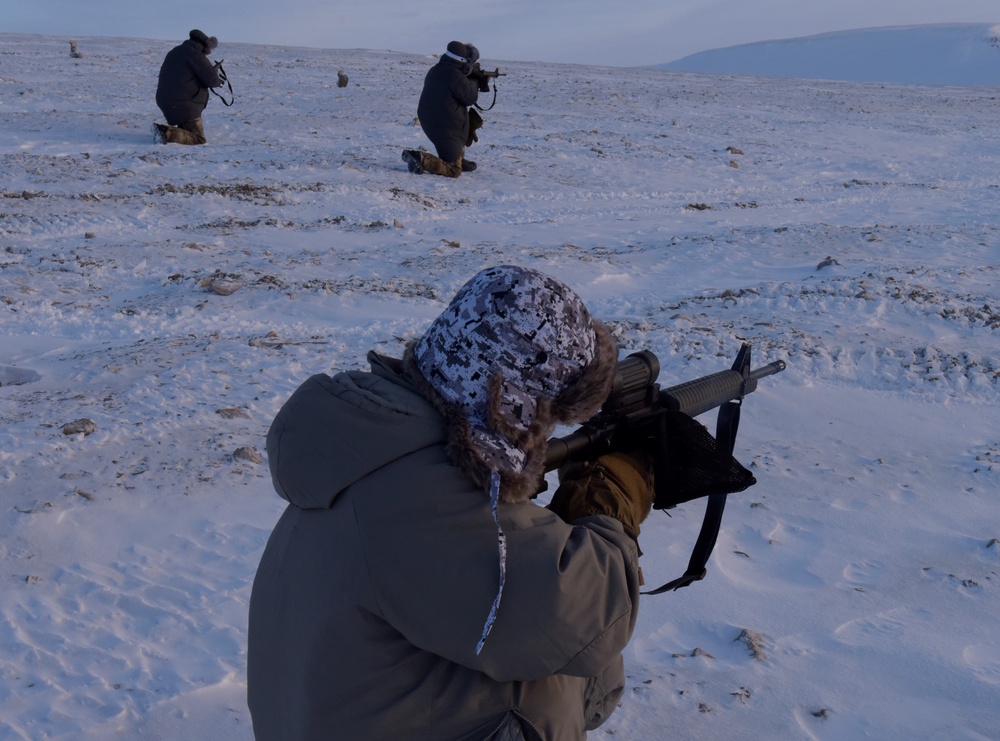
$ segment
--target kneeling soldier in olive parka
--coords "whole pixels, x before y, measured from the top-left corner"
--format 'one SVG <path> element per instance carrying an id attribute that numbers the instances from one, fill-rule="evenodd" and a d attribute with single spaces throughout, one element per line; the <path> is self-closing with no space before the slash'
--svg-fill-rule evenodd
<path id="1" fill-rule="evenodd" d="M 625 685 L 622 653 L 635 627 L 639 602 L 638 533 L 652 503 L 650 464 L 643 456 L 612 453 L 560 473 L 560 485 L 548 508 L 532 501 L 542 484 L 548 437 L 556 426 L 587 420 L 609 395 L 616 373 L 617 346 L 611 335 L 567 285 L 534 270 L 502 265 L 481 271 L 461 289 L 443 313 L 396 359 L 369 352 L 370 370 L 314 375 L 292 394 L 274 420 L 266 441 L 273 486 L 289 502 L 263 553 L 250 599 L 247 660 L 248 700 L 256 741 L 405 740 L 580 741 L 614 712 Z"/>

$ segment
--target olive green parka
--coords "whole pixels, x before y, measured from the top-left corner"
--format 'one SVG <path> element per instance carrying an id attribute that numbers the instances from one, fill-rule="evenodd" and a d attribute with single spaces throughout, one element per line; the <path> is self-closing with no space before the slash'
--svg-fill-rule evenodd
<path id="1" fill-rule="evenodd" d="M 400 362 L 369 355 L 373 371 L 312 376 L 288 399 L 270 428 L 267 449 L 274 487 L 289 503 L 266 545 L 254 583 L 249 614 L 248 699 L 257 741 L 484 739 L 513 717 L 524 738 L 578 741 L 611 714 L 625 686 L 621 653 L 635 628 L 639 587 L 636 543 L 615 519 L 599 515 L 568 523 L 531 500 L 500 504 L 497 515 L 506 539 L 506 572 L 502 603 L 480 653 L 475 650 L 498 589 L 498 533 L 487 494 L 450 460 L 446 451 L 448 432 L 442 415 L 406 381 Z"/>

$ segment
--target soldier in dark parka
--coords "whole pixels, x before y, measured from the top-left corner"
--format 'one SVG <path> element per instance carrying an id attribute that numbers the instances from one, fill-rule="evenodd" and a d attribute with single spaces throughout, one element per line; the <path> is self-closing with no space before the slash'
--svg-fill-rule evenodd
<path id="1" fill-rule="evenodd" d="M 206 143 L 201 116 L 208 103 L 210 88 L 219 87 L 223 82 L 218 71 L 218 65 L 213 65 L 207 57 L 218 44 L 218 40 L 195 28 L 190 33 L 188 39 L 168 52 L 160 68 L 156 97 L 156 102 L 170 126 L 153 124 L 154 140 L 160 143 L 200 144 Z"/>
<path id="2" fill-rule="evenodd" d="M 417 115 L 422 129 L 437 150 L 437 156 L 416 150 L 404 150 L 403 157 L 411 171 L 418 174 L 424 172 L 452 177 L 474 170 L 477 164 L 464 158 L 465 149 L 474 140 L 470 119 L 470 107 L 477 103 L 479 93 L 488 89 L 488 79 L 479 75 L 479 52 L 473 44 L 451 41 L 437 63 L 427 73 L 418 105 Z"/>

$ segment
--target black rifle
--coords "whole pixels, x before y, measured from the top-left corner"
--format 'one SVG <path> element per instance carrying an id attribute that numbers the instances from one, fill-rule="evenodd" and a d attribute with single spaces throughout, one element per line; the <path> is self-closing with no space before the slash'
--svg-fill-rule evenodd
<path id="1" fill-rule="evenodd" d="M 707 561 L 716 542 L 727 494 L 741 491 L 756 483 L 752 475 L 732 457 L 743 397 L 757 389 L 758 380 L 786 369 L 786 362 L 779 360 L 751 371 L 751 346 L 743 343 L 732 368 L 661 390 L 656 382 L 660 364 L 654 353 L 645 350 L 628 356 L 619 363 L 612 391 L 599 412 L 570 435 L 548 440 L 545 471 L 555 470 L 568 463 L 593 460 L 606 453 L 644 451 L 652 456 L 655 488 L 654 509 L 670 509 L 680 503 L 707 496 L 708 504 L 701 531 L 685 575 L 648 594 L 677 589 L 705 577 Z M 719 407 L 715 439 L 692 418 Z"/>
<path id="2" fill-rule="evenodd" d="M 488 92 L 490 79 L 496 80 L 500 76 L 506 76 L 506 73 L 501 73 L 497 67 L 492 71 L 482 69 L 477 62 L 469 76 L 477 81 L 480 92 Z M 486 111 L 490 110 L 495 106 L 497 93 L 496 85 L 494 81 L 493 92 L 493 100 L 491 104 L 488 108 L 483 108 L 477 104 L 474 104 L 476 108 L 482 111 Z"/>

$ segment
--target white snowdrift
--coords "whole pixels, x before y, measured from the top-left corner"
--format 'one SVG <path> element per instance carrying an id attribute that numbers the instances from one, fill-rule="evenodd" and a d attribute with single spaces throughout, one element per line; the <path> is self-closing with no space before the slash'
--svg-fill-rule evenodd
<path id="1" fill-rule="evenodd" d="M 395 352 L 422 329 L 466 279 L 487 264 L 518 263 L 550 272 L 577 288 L 629 351 L 645 347 L 660 355 L 665 385 L 727 368 L 742 341 L 753 342 L 757 365 L 782 357 L 789 367 L 747 398 L 736 454 L 757 473 L 758 486 L 732 499 L 707 580 L 675 594 L 646 598 L 627 658 L 629 684 L 621 708 L 593 738 L 986 739 L 1000 733 L 1000 649 L 997 642 L 1000 492 L 1000 294 L 1000 143 L 995 95 L 985 89 L 877 86 L 486 61 L 508 72 L 472 157 L 481 168 L 455 181 L 408 174 L 399 151 L 426 143 L 412 118 L 429 58 L 390 53 L 228 45 L 219 50 L 237 93 L 233 109 L 212 102 L 205 116 L 207 147 L 155 147 L 148 134 L 157 66 L 170 45 L 123 38 L 76 38 L 81 58 L 70 58 L 67 37 L 0 36 L 0 646 L 0 739 L 250 739 L 245 693 L 246 608 L 257 560 L 281 506 L 258 454 L 273 414 L 296 385 L 312 373 L 363 366 L 367 349 Z M 701 516 L 700 504 L 650 516 L 641 535 L 646 581 L 660 583 L 682 572 Z M 91 419 L 93 431 L 64 434 L 65 424 Z M 351 76 L 348 88 L 336 88 L 337 69 Z"/>

